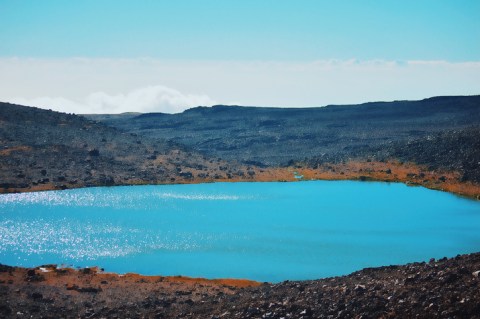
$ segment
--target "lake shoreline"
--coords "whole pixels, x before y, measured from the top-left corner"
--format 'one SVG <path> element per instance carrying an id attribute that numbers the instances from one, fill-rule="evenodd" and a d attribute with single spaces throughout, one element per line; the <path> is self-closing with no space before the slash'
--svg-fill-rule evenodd
<path id="1" fill-rule="evenodd" d="M 399 318 L 462 317 L 477 318 L 480 311 L 480 252 L 451 258 L 396 266 L 388 266 L 364 269 L 345 276 L 303 281 L 284 281 L 277 284 L 261 283 L 249 280 L 221 279 L 214 280 L 184 277 L 145 276 L 134 274 L 121 275 L 101 272 L 95 268 L 74 270 L 43 267 L 29 268 L 0 266 L 0 317 L 15 318 L 22 316 L 37 318 L 55 318 L 59 316 L 67 318 L 124 318 L 131 317 L 164 318 L 279 318 L 287 316 L 309 318 L 340 318 L 360 316 L 387 318 Z M 461 182 L 459 173 L 440 171 L 431 171 L 425 167 L 409 163 L 391 162 L 351 162 L 336 164 L 325 164 L 319 167 L 255 168 L 255 175 L 242 178 L 206 180 L 195 179 L 166 184 L 189 184 L 219 182 L 285 182 L 319 180 L 348 180 L 394 182 L 448 192 L 472 199 L 479 199 L 480 185 Z M 55 184 L 51 183 L 32 188 L 22 189 L 3 189 L 3 193 L 60 190 Z M 143 185 L 142 180 L 125 184 L 115 184 L 111 186 Z M 83 184 L 70 188 L 84 188 Z"/>
<path id="2" fill-rule="evenodd" d="M 191 318 L 259 318 L 263 317 L 279 318 L 283 316 L 311 318 L 329 317 L 336 318 L 362 316 L 388 318 L 427 317 L 461 317 L 478 318 L 480 307 L 480 252 L 453 257 L 397 266 L 388 266 L 364 269 L 345 276 L 303 281 L 285 281 L 277 284 L 261 283 L 245 280 L 212 280 L 182 277 L 143 276 L 134 274 L 118 275 L 110 273 L 103 273 L 96 268 L 88 268 L 76 270 L 49 265 L 31 268 L 0 266 L 0 313 L 5 319 L 31 315 L 35 318 L 71 317 L 110 318 L 142 317 L 151 318 Z"/>
<path id="3" fill-rule="evenodd" d="M 393 160 L 385 162 L 365 161 L 350 161 L 342 163 L 324 163 L 314 168 L 301 165 L 285 167 L 247 167 L 250 174 L 229 178 L 225 177 L 213 178 L 200 178 L 196 177 L 180 179 L 170 182 L 153 183 L 139 179 L 122 182 L 115 182 L 109 185 L 95 184 L 88 185 L 80 182 L 73 185 L 57 184 L 52 182 L 36 185 L 29 185 L 25 187 L 8 187 L 0 188 L 0 193 L 18 193 L 81 188 L 103 186 L 163 185 L 180 184 L 193 184 L 217 182 L 287 182 L 317 180 L 327 180 L 331 181 L 350 180 L 403 183 L 409 186 L 421 186 L 429 189 L 443 191 L 468 198 L 480 200 L 480 184 L 462 181 L 461 174 L 457 172 L 437 169 L 433 170 L 425 166 Z"/>

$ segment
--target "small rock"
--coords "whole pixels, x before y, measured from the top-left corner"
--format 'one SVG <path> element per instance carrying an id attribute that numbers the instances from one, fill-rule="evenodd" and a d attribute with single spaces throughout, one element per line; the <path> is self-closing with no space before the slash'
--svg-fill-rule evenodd
<path id="1" fill-rule="evenodd" d="M 312 312 L 310 308 L 308 308 L 304 309 L 304 310 L 300 312 L 300 315 L 305 316 L 311 316 L 312 314 Z"/>
<path id="2" fill-rule="evenodd" d="M 43 295 L 41 293 L 35 292 L 31 294 L 31 298 L 35 299 L 35 300 L 39 299 L 43 299 Z"/>
<path id="3" fill-rule="evenodd" d="M 91 150 L 87 153 L 91 156 L 99 156 L 99 150 L 97 149 L 93 149 Z"/>
<path id="4" fill-rule="evenodd" d="M 67 290 L 77 290 L 79 287 L 77 285 L 73 284 L 74 285 L 70 284 L 67 284 L 66 287 Z"/>
<path id="5" fill-rule="evenodd" d="M 364 285 L 355 285 L 355 286 L 354 290 L 357 291 L 358 291 L 362 292 L 366 290 L 366 286 Z"/>

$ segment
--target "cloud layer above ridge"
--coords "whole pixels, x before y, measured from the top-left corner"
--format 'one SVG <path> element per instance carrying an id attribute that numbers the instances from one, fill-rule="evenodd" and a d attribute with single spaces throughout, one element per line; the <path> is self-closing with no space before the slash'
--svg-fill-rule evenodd
<path id="1" fill-rule="evenodd" d="M 329 104 L 354 104 L 368 101 L 418 99 L 439 95 L 467 95 L 480 94 L 480 62 L 417 61 L 355 60 L 327 60 L 300 62 L 256 61 L 181 61 L 144 58 L 131 59 L 81 58 L 49 59 L 17 58 L 0 58 L 0 101 L 36 106 L 65 112 L 84 113 L 158 112 L 175 113 L 198 105 L 209 106 L 215 104 L 232 104 L 261 106 L 294 107 L 323 106 Z"/>
<path id="2" fill-rule="evenodd" d="M 64 97 L 52 97 L 46 96 L 33 98 L 29 99 L 20 97 L 12 98 L 10 102 L 23 105 L 33 106 L 50 109 L 63 112 L 72 113 L 90 114 L 97 113 L 114 114 L 134 111 L 145 113 L 151 112 L 174 113 L 178 113 L 188 108 L 199 106 L 211 106 L 216 102 L 206 95 L 184 94 L 177 90 L 160 85 L 156 85 L 135 89 L 124 94 L 123 93 L 110 95 L 104 92 L 95 92 L 90 94 L 83 100 L 77 102 Z"/>

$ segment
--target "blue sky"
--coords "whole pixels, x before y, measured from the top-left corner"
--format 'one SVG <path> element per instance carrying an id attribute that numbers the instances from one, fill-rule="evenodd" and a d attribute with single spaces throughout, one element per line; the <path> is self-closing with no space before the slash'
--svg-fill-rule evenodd
<path id="1" fill-rule="evenodd" d="M 0 54 L 4 56 L 53 57 L 84 56 L 93 57 L 152 57 L 172 59 L 283 60 L 348 59 L 429 60 L 469 61 L 480 59 L 480 1 L 447 1 L 437 0 L 407 1 L 301 1 L 269 0 L 216 1 L 212 0 L 179 1 L 54 1 L 0 1 L 0 37 L 3 41 Z"/>
<path id="2" fill-rule="evenodd" d="M 8 87 L 0 90 L 0 100 L 34 102 L 41 98 L 61 98 L 80 107 L 91 94 L 104 93 L 110 97 L 125 96 L 143 88 L 160 87 L 174 90 L 180 102 L 188 106 L 195 102 L 242 103 L 273 106 L 299 106 L 357 102 L 380 99 L 419 98 L 421 93 L 410 94 L 403 84 L 418 78 L 424 79 L 454 75 L 452 86 L 465 82 L 464 89 L 444 90 L 448 85 L 445 78 L 437 91 L 427 87 L 423 97 L 433 94 L 479 94 L 477 63 L 480 59 L 480 1 L 423 0 L 383 1 L 308 1 L 264 0 L 221 1 L 207 0 L 149 1 L 93 0 L 75 1 L 18 1 L 0 0 L 0 72 L 0 84 Z M 295 78 L 294 83 L 279 85 L 277 91 L 287 95 L 282 99 L 266 96 L 275 92 L 258 92 L 245 72 L 275 84 L 280 76 Z M 352 71 L 353 85 L 363 81 L 375 82 L 369 95 L 349 94 L 345 84 L 348 74 L 339 80 L 336 73 Z M 321 86 L 329 81 L 338 82 L 338 95 L 348 96 L 343 98 L 321 98 Z M 62 86 L 66 71 L 75 73 L 67 81 L 79 80 L 77 93 Z M 393 67 L 391 75 L 398 78 L 398 91 L 394 91 L 394 82 L 385 88 L 380 85 L 388 77 L 384 68 Z M 208 73 L 213 62 L 214 76 L 226 78 L 226 72 L 245 80 L 244 84 L 233 78 L 219 83 Z M 233 85 L 251 85 L 251 89 L 227 95 L 229 81 Z M 123 84 L 128 77 L 143 72 L 150 83 L 140 81 Z M 154 70 L 164 73 L 160 78 L 151 75 L 144 63 L 163 66 Z M 315 75 L 310 74 L 308 65 L 317 61 L 325 66 Z M 41 83 L 48 69 L 54 83 L 49 87 Z M 83 76 L 91 65 L 95 65 L 99 77 Z M 33 82 L 27 86 L 23 80 L 29 76 L 38 77 L 38 83 Z M 315 96 L 313 81 L 319 78 L 319 95 Z M 87 88 L 81 81 L 98 82 L 94 88 Z M 261 63 L 260 73 L 250 66 L 252 62 Z M 204 97 L 187 103 L 186 95 Z M 410 61 L 428 62 L 429 67 L 414 65 Z M 307 70 L 303 79 L 300 71 L 292 73 L 292 68 Z M 124 72 L 112 72 L 112 62 Z M 44 93 L 35 91 L 36 85 L 44 88 Z M 182 73 L 184 81 L 176 78 L 175 74 Z M 186 70 L 185 65 L 191 66 L 191 75 Z M 39 72 L 27 73 L 28 67 Z M 17 78 L 18 83 L 10 83 L 13 77 Z M 432 62 L 439 63 L 433 70 Z M 187 107 L 177 106 L 173 111 Z M 239 63 L 245 63 L 243 70 Z"/>

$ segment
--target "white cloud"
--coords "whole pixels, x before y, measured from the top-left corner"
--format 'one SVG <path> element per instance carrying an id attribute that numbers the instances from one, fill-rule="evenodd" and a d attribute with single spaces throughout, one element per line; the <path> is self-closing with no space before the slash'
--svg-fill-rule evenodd
<path id="1" fill-rule="evenodd" d="M 61 97 L 41 97 L 29 99 L 20 97 L 10 98 L 10 102 L 24 105 L 40 107 L 64 112 L 85 114 L 94 113 L 119 113 L 132 111 L 143 112 L 177 113 L 189 108 L 197 106 L 211 106 L 216 102 L 206 95 L 184 94 L 174 89 L 158 85 L 136 89 L 125 94 L 110 95 L 104 92 L 96 92 L 88 95 L 84 100 L 78 102 Z"/>
<path id="2" fill-rule="evenodd" d="M 116 113 L 128 111 L 145 112 L 178 112 L 197 105 L 230 104 L 266 106 L 289 106 L 302 107 L 332 104 L 348 104 L 384 100 L 420 99 L 438 95 L 465 95 L 480 94 L 480 62 L 419 61 L 351 60 L 328 60 L 297 62 L 287 61 L 182 61 L 144 58 L 132 59 L 103 59 L 79 58 L 55 59 L 0 58 L 0 101 L 9 101 L 77 113 Z"/>

